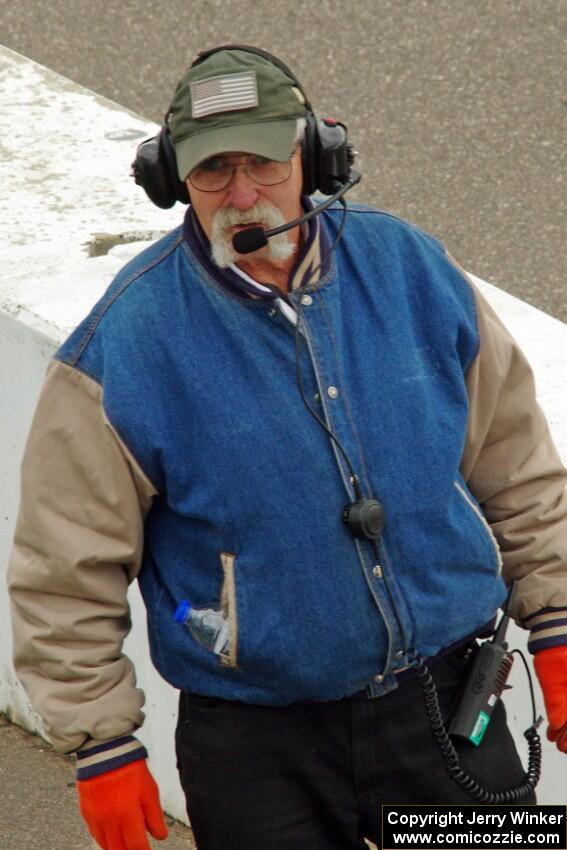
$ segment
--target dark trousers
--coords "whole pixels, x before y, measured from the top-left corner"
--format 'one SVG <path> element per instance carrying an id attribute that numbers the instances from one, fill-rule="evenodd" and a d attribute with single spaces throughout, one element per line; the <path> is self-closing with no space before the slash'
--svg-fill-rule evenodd
<path id="1" fill-rule="evenodd" d="M 358 696 L 329 703 L 303 703 L 281 708 L 256 706 L 182 693 L 176 740 L 179 773 L 187 801 L 187 810 L 199 850 L 367 850 L 364 837 L 380 846 L 380 804 L 472 804 L 472 799 L 449 775 L 425 713 L 422 686 L 414 675 L 402 682 L 397 690 L 375 700 Z M 521 784 L 524 772 L 506 723 L 504 707 L 499 704 L 479 748 L 463 741 L 457 745 L 463 766 L 489 791 L 504 790 Z M 466 670 L 462 652 L 440 658 L 431 668 L 444 717 L 451 715 Z M 535 802 L 535 795 L 524 802 Z"/>

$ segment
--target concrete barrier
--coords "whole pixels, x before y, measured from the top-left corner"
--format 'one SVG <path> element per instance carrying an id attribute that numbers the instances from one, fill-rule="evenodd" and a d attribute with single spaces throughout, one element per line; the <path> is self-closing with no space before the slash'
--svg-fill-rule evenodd
<path id="1" fill-rule="evenodd" d="M 0 709 L 26 728 L 41 732 L 41 722 L 34 714 L 12 670 L 8 604 L 4 578 L 17 510 L 20 460 L 32 415 L 48 361 L 57 347 L 101 295 L 118 269 L 147 243 L 180 222 L 180 208 L 165 212 L 153 207 L 128 176 L 136 143 L 156 130 L 143 119 L 11 51 L 0 47 L 0 113 L 3 129 L 0 150 L 0 183 L 4 218 L 0 226 L 0 457 Z M 479 285 L 522 345 L 536 372 L 540 398 L 563 458 L 567 458 L 567 404 L 565 386 L 567 371 L 567 326 L 481 280 Z M 151 766 L 159 782 L 165 808 L 176 818 L 187 820 L 174 765 L 173 739 L 177 694 L 158 676 L 149 662 L 143 606 L 136 586 L 131 591 L 133 629 L 124 648 L 136 665 L 139 682 L 146 694 L 147 721 L 140 734 L 151 754 Z M 526 754 L 522 733 L 531 718 L 527 684 L 519 663 L 511 674 L 514 687 L 506 702 L 521 754 Z M 541 803 L 565 802 L 560 776 L 565 777 L 567 762 L 546 743 L 544 772 L 539 795 Z M 525 645 L 525 635 L 514 627 L 514 643 Z"/>

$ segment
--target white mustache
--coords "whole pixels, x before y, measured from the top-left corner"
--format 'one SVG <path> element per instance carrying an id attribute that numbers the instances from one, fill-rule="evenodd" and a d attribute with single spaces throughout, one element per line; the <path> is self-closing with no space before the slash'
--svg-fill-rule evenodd
<path id="1" fill-rule="evenodd" d="M 285 223 L 285 219 L 279 209 L 265 201 L 258 201 L 252 207 L 246 210 L 239 210 L 231 206 L 219 209 L 213 217 L 211 237 L 211 248 L 212 258 L 218 267 L 224 268 L 236 261 L 239 256 L 233 247 L 231 238 L 227 238 L 226 230 L 230 227 L 236 225 L 245 225 L 253 222 L 261 225 L 266 229 L 277 227 Z M 286 260 L 294 253 L 296 247 L 287 237 L 285 232 L 270 239 L 269 245 L 261 249 L 262 255 L 275 260 Z"/>
<path id="2" fill-rule="evenodd" d="M 222 231 L 229 227 L 236 225 L 242 225 L 253 222 L 260 223 L 268 228 L 275 227 L 284 223 L 284 219 L 280 211 L 275 207 L 270 204 L 263 201 L 259 201 L 247 210 L 239 210 L 234 207 L 228 207 L 218 210 L 214 218 L 213 226 L 216 232 Z"/>

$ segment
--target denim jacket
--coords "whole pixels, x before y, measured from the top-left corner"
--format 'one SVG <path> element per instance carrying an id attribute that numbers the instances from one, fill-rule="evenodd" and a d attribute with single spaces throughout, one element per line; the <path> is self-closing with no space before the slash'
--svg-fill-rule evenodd
<path id="1" fill-rule="evenodd" d="M 281 705 L 307 700 L 334 700 L 364 689 L 374 697 L 396 686 L 396 675 L 418 656 L 428 657 L 482 629 L 505 598 L 505 583 L 520 578 L 517 620 L 567 608 L 567 597 L 557 593 L 556 572 L 564 567 L 564 476 L 534 396 L 530 372 L 514 343 L 473 286 L 436 240 L 393 216 L 359 205 L 348 214 L 343 236 L 316 274 L 306 273 L 288 300 L 300 313 L 299 367 L 305 399 L 341 443 L 366 495 L 379 500 L 386 516 L 377 559 L 368 540 L 353 537 L 341 517 L 354 496 L 349 467 L 334 440 L 307 410 L 297 382 L 295 327 L 270 299 L 252 299 L 227 283 L 181 227 L 132 260 L 57 354 L 49 379 L 69 401 L 69 422 L 50 431 L 66 432 L 66 457 L 50 473 L 67 481 L 72 522 L 74 570 L 52 580 L 77 601 L 86 621 L 98 604 L 100 627 L 118 647 L 127 629 L 126 582 L 137 576 L 146 605 L 152 660 L 165 679 L 179 689 L 258 704 Z M 141 702 L 125 659 L 111 671 L 100 661 L 100 694 L 70 719 L 63 688 L 51 724 L 54 739 L 78 746 L 87 734 L 100 740 L 139 726 Z M 230 621 L 230 644 L 221 656 L 200 646 L 187 628 L 173 620 L 178 602 L 221 607 Z M 127 722 L 101 724 L 103 698 L 111 690 L 131 707 Z M 333 244 L 342 213 L 333 207 L 321 215 L 316 232 L 323 245 Z M 552 523 L 540 523 L 537 543 L 523 533 L 536 525 L 530 493 L 536 492 Z M 26 593 L 15 556 L 12 591 L 21 600 Z M 55 391 L 47 386 L 42 403 L 45 417 Z M 21 520 L 19 549 L 32 532 Z M 56 521 L 53 517 L 35 521 L 40 528 Z"/>

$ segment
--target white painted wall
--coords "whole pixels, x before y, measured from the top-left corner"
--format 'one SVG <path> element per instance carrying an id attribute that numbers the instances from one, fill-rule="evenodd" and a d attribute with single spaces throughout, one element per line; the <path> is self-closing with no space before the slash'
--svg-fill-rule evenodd
<path id="1" fill-rule="evenodd" d="M 0 47 L 0 119 L 3 129 L 0 150 L 0 201 L 4 215 L 0 225 L 0 562 L 0 710 L 7 711 L 23 726 L 38 731 L 42 729 L 13 673 L 7 596 L 3 576 L 9 555 L 18 501 L 19 465 L 30 422 L 49 357 L 103 292 L 118 269 L 148 241 L 179 223 L 183 211 L 178 208 L 165 212 L 154 207 L 128 177 L 136 143 L 156 129 L 135 115 L 9 50 Z M 567 459 L 567 397 L 564 389 L 567 372 L 567 326 L 480 280 L 480 286 L 522 345 L 534 367 L 541 399 L 562 456 Z M 173 740 L 177 695 L 160 679 L 149 662 L 143 606 L 137 588 L 131 590 L 131 601 L 134 626 L 125 648 L 137 667 L 139 683 L 146 693 L 147 721 L 140 734 L 150 751 L 152 768 L 159 783 L 165 808 L 178 819 L 187 819 L 174 765 Z M 539 789 L 540 802 L 565 803 L 566 759 L 545 743 L 544 775 Z M 528 691 L 519 662 L 512 673 L 514 690 L 505 698 L 521 754 L 526 752 L 521 732 L 530 722 Z M 104 242 L 110 236 L 118 245 L 106 254 L 91 257 L 90 244 Z M 525 635 L 514 627 L 514 642 L 525 645 Z"/>

